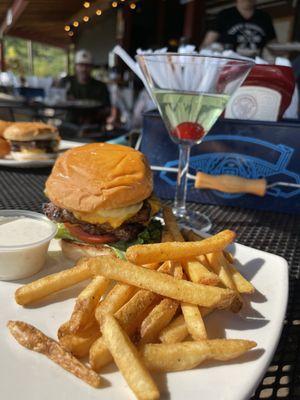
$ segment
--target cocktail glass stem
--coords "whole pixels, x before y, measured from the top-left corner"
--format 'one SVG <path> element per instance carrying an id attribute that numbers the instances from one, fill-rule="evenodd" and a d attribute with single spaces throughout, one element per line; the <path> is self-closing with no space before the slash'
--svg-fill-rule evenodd
<path id="1" fill-rule="evenodd" d="M 175 199 L 174 206 L 173 210 L 176 216 L 180 217 L 184 217 L 186 213 L 186 206 L 187 184 L 187 176 L 189 168 L 189 164 L 191 145 L 189 144 L 179 144 L 179 158 L 178 169 L 177 182 Z"/>

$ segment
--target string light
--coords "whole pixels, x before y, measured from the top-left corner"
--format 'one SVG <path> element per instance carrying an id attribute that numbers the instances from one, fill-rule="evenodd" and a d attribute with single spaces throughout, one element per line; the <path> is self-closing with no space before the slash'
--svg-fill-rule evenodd
<path id="1" fill-rule="evenodd" d="M 88 16 L 84 16 L 83 19 L 84 22 L 88 22 L 89 21 L 89 17 Z"/>
<path id="2" fill-rule="evenodd" d="M 74 21 L 73 24 L 74 27 L 78 27 L 79 26 L 79 22 L 78 21 Z"/>
<path id="3" fill-rule="evenodd" d="M 74 32 L 70 31 L 69 30 L 68 34 L 71 38 L 74 34 Z"/>
<path id="4" fill-rule="evenodd" d="M 112 4 L 111 4 L 113 8 L 116 8 L 118 6 L 118 2 L 117 1 L 113 1 Z"/>
<path id="5" fill-rule="evenodd" d="M 65 31 L 68 32 L 69 32 L 71 28 L 70 27 L 69 25 L 66 25 L 64 28 Z"/>
<path id="6" fill-rule="evenodd" d="M 136 9 L 136 4 L 135 3 L 131 3 L 129 7 L 133 10 Z"/>
<path id="7" fill-rule="evenodd" d="M 90 2 L 86 1 L 83 3 L 83 5 L 85 8 L 89 8 L 90 6 Z"/>
<path id="8" fill-rule="evenodd" d="M 97 9 L 96 11 L 96 15 L 100 16 L 102 14 L 102 10 L 101 9 Z"/>

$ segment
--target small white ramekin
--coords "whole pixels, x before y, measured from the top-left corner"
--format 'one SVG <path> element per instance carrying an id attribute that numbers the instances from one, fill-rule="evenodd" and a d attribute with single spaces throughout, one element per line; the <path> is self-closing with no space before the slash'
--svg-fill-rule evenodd
<path id="1" fill-rule="evenodd" d="M 23 217 L 40 221 L 51 226 L 51 234 L 41 238 L 40 240 L 24 245 L 3 246 L 0 242 L 0 280 L 10 280 L 26 278 L 40 271 L 45 262 L 48 248 L 51 240 L 55 235 L 57 231 L 57 228 L 55 224 L 47 219 L 43 214 L 24 210 L 0 210 L 0 217 L 15 218 L 21 218 Z"/>

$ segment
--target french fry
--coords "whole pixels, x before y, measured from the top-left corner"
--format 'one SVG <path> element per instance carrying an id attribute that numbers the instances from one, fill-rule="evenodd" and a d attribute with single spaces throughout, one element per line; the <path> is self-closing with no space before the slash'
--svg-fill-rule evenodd
<path id="1" fill-rule="evenodd" d="M 165 228 L 164 228 L 162 232 L 162 237 L 161 241 L 162 243 L 166 242 L 170 242 L 174 241 L 174 239 L 171 233 Z"/>
<path id="2" fill-rule="evenodd" d="M 163 328 L 167 326 L 174 316 L 178 308 L 178 302 L 170 299 L 165 298 L 157 305 L 153 309 L 149 314 L 144 320 L 141 325 L 140 333 L 141 335 L 141 342 L 139 342 L 144 344 L 157 341 L 158 336 L 160 332 Z"/>
<path id="3" fill-rule="evenodd" d="M 171 234 L 173 238 L 173 241 L 182 242 L 184 242 L 184 238 L 181 233 L 176 221 L 176 218 L 173 213 L 171 208 L 167 206 L 162 207 L 163 213 L 163 218 L 167 229 Z"/>
<path id="4" fill-rule="evenodd" d="M 210 266 L 208 261 L 206 255 L 201 255 L 195 258 L 205 267 L 210 271 Z"/>
<path id="5" fill-rule="evenodd" d="M 104 299 L 104 300 L 100 302 L 95 311 L 95 316 L 99 323 L 100 323 L 102 315 L 108 313 L 114 314 L 117 311 L 129 300 L 136 291 L 136 288 L 133 286 L 117 283 L 110 291 Z"/>
<path id="6" fill-rule="evenodd" d="M 115 313 L 115 316 L 123 328 L 127 330 L 127 332 L 131 333 L 136 329 L 137 325 L 137 316 L 144 312 L 152 304 L 159 299 L 156 293 L 150 292 L 147 290 L 139 290 L 122 308 Z"/>
<path id="7" fill-rule="evenodd" d="M 189 230 L 184 228 L 180 230 L 183 236 L 186 241 L 200 241 L 204 239 L 205 239 L 205 237 L 199 234 L 196 234 L 193 230 Z M 208 261 L 205 255 L 201 255 L 195 258 L 205 267 L 209 270 L 210 268 Z"/>
<path id="8" fill-rule="evenodd" d="M 174 319 L 171 323 L 160 332 L 159 337 L 160 341 L 164 343 L 175 343 L 183 341 L 188 335 L 189 333 L 183 315 L 179 315 L 178 317 Z"/>
<path id="9" fill-rule="evenodd" d="M 198 306 L 186 303 L 181 303 L 181 309 L 183 314 L 187 329 L 189 333 L 195 341 L 200 340 L 207 339 L 207 334 L 205 326 Z"/>
<path id="10" fill-rule="evenodd" d="M 203 319 L 200 311 L 198 306 L 193 304 L 185 303 L 181 303 L 181 308 L 184 318 L 187 330 L 194 340 L 200 340 L 207 339 L 207 334 Z M 192 273 L 189 278 L 194 282 L 200 276 L 195 274 L 192 268 Z M 202 266 L 201 262 L 196 262 L 196 264 L 192 264 L 193 267 Z M 211 274 L 204 266 L 203 268 L 207 271 L 206 274 Z M 187 269 L 190 273 L 189 264 L 187 264 Z M 208 310 L 204 310 L 204 312 L 206 311 Z"/>
<path id="11" fill-rule="evenodd" d="M 155 293 L 150 292 L 147 290 L 139 290 L 128 302 L 115 313 L 115 317 L 126 332 L 130 335 L 134 333 L 145 317 L 145 313 L 151 305 L 158 297 Z M 90 349 L 89 356 L 89 361 L 93 370 L 99 372 L 101 368 L 108 364 L 112 361 L 112 357 L 102 337 L 101 337 L 93 343 Z M 99 316 L 100 326 L 102 325 L 104 316 L 107 315 L 101 313 Z"/>
<path id="12" fill-rule="evenodd" d="M 172 263 L 174 267 L 174 274 L 173 274 L 175 279 L 183 279 L 183 270 L 181 264 L 178 262 L 172 262 Z"/>
<path id="13" fill-rule="evenodd" d="M 182 265 L 186 274 L 192 282 L 215 286 L 221 283 L 219 276 L 214 273 L 208 270 L 201 262 L 196 259 L 192 259 L 194 260 L 183 260 Z"/>
<path id="14" fill-rule="evenodd" d="M 207 307 L 228 308 L 234 299 L 236 293 L 230 289 L 226 289 L 194 283 L 182 280 L 177 280 L 173 277 L 158 271 L 154 271 L 138 266 L 126 261 L 118 260 L 113 257 L 107 256 L 89 258 L 87 261 L 90 267 L 91 271 L 94 275 L 102 275 L 108 278 L 149 290 L 160 295 L 176 300 Z"/>
<path id="15" fill-rule="evenodd" d="M 112 356 L 105 343 L 103 337 L 99 337 L 93 344 L 90 349 L 89 356 L 89 362 L 91 367 L 94 371 L 98 372 L 105 366 L 112 362 L 113 360 Z M 132 309 L 137 305 L 135 304 L 132 308 L 132 303 L 127 311 L 131 314 L 127 315 L 125 311 L 121 317 L 120 313 L 118 322 L 122 324 L 128 335 L 131 336 L 135 333 L 138 326 L 140 326 L 145 317 L 148 313 L 149 306 L 144 309 L 140 308 L 139 314 L 133 314 Z M 106 314 L 101 316 L 101 323 L 102 325 L 102 320 Z M 127 320 L 128 324 L 126 325 Z"/>
<path id="16" fill-rule="evenodd" d="M 140 315 L 151 306 L 154 302 L 159 300 L 161 298 L 155 293 L 151 292 L 147 290 L 140 290 L 120 309 L 119 309 L 115 316 L 120 323 L 123 328 L 127 330 L 127 332 L 133 332 L 137 325 L 138 319 L 136 317 Z M 165 274 L 171 272 L 172 266 L 171 262 L 165 262 L 159 267 L 158 271 Z"/>
<path id="17" fill-rule="evenodd" d="M 180 315 L 172 321 L 169 325 L 160 332 L 159 339 L 162 343 L 177 343 L 183 341 L 188 335 L 189 334 L 185 320 L 183 315 Z M 213 311 L 213 309 L 201 307 L 200 311 L 202 318 L 209 314 Z"/>
<path id="18" fill-rule="evenodd" d="M 99 300 L 106 290 L 110 282 L 109 280 L 101 276 L 97 276 L 92 280 L 78 296 L 69 322 L 69 329 L 71 333 L 75 333 L 84 328 L 88 323 L 94 316 L 95 310 Z"/>
<path id="19" fill-rule="evenodd" d="M 121 325 L 126 331 L 128 334 L 132 334 L 144 318 L 144 314 L 153 303 L 160 298 L 157 294 L 144 290 L 140 290 L 135 293 L 135 295 L 114 314 Z M 92 346 L 90 350 L 89 359 L 90 364 L 93 370 L 98 371 L 103 367 L 111 362 L 112 358 L 101 336 Z M 159 271 L 165 273 L 170 273 L 172 268 L 171 262 L 166 262 L 159 267 Z M 98 318 L 99 323 L 101 324 L 104 313 L 99 313 Z"/>
<path id="20" fill-rule="evenodd" d="M 60 336 L 59 341 L 63 348 L 64 348 L 75 356 L 79 358 L 84 357 L 89 354 L 89 351 L 93 343 L 99 338 L 101 334 L 100 330 L 99 325 L 95 323 L 89 327 L 81 331 L 76 332 L 76 334 L 72 333 L 66 333 Z"/>
<path id="21" fill-rule="evenodd" d="M 136 287 L 125 284 L 117 283 L 110 291 L 106 296 L 103 301 L 101 301 L 96 309 L 95 316 L 99 323 L 100 323 L 102 315 L 106 313 L 114 314 L 117 311 L 136 293 L 137 289 Z M 160 266 L 158 263 L 149 264 L 142 266 L 149 269 L 156 269 Z M 166 267 L 169 271 L 170 266 Z"/>
<path id="22" fill-rule="evenodd" d="M 69 323 L 69 321 L 67 321 L 63 323 L 59 328 L 57 332 L 57 336 L 59 340 L 64 336 L 68 334 L 70 334 Z"/>
<path id="23" fill-rule="evenodd" d="M 101 327 L 104 340 L 112 355 L 116 364 L 130 387 L 139 400 L 154 400 L 159 398 L 159 392 L 150 374 L 145 367 L 137 350 L 119 324 L 115 318 L 111 314 L 106 314 L 103 319 L 103 323 Z"/>
<path id="24" fill-rule="evenodd" d="M 198 242 L 176 242 L 160 243 L 141 245 L 135 245 L 128 248 L 126 252 L 126 256 L 128 260 L 136 264 L 140 265 L 152 262 L 162 262 L 168 260 L 180 260 L 186 258 L 192 258 L 204 254 L 221 251 L 235 239 L 235 233 L 229 230 L 224 230 L 224 231 Z"/>
<path id="25" fill-rule="evenodd" d="M 18 304 L 22 305 L 26 305 L 32 303 L 45 297 L 53 293 L 69 287 L 74 285 L 80 282 L 92 277 L 92 275 L 87 263 L 83 261 L 79 261 L 75 267 L 67 269 L 54 274 L 49 275 L 23 286 L 17 289 L 15 293 L 15 299 Z"/>
<path id="26" fill-rule="evenodd" d="M 113 358 L 111 354 L 106 345 L 102 336 L 100 336 L 92 345 L 90 348 L 89 355 L 89 363 L 91 367 L 94 371 L 98 372 L 105 366 L 109 364 L 113 361 Z"/>
<path id="27" fill-rule="evenodd" d="M 228 269 L 228 264 L 222 252 L 211 253 L 206 255 L 212 269 L 219 277 L 224 286 L 232 290 L 236 291 L 238 293 L 237 289 L 233 281 L 230 273 Z M 240 295 L 238 294 L 232 303 L 230 308 L 232 312 L 239 312 L 243 305 L 243 301 Z"/>
<path id="28" fill-rule="evenodd" d="M 245 278 L 242 275 L 233 265 L 229 264 L 228 265 L 228 269 L 231 275 L 231 277 L 239 293 L 250 294 L 254 293 L 255 289 L 253 285 Z"/>
<path id="29" fill-rule="evenodd" d="M 19 344 L 29 349 L 43 354 L 57 364 L 93 387 L 99 387 L 101 382 L 100 377 L 92 370 L 81 363 L 70 353 L 64 349 L 63 349 L 61 345 L 48 337 L 36 328 L 24 322 L 18 321 L 9 321 L 7 325 L 12 335 L 17 340 Z"/>
<path id="30" fill-rule="evenodd" d="M 156 371 L 179 371 L 191 369 L 199 365 L 206 360 L 213 360 L 228 361 L 240 356 L 257 345 L 254 341 L 234 339 L 217 339 L 215 340 L 205 340 L 198 342 L 188 342 L 169 344 L 146 344 L 140 348 L 140 353 L 147 368 Z"/>
<path id="31" fill-rule="evenodd" d="M 233 255 L 229 252 L 227 251 L 223 251 L 223 253 L 225 257 L 230 264 L 234 264 L 234 259 Z"/>
<path id="32" fill-rule="evenodd" d="M 181 233 L 186 241 L 200 241 L 204 239 L 205 239 L 205 237 L 199 234 L 196 234 L 193 230 L 184 228 L 182 230 L 181 228 Z"/>

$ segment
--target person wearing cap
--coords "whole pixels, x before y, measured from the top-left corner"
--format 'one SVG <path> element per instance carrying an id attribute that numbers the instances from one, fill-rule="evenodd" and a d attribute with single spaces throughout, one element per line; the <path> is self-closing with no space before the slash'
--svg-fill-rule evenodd
<path id="1" fill-rule="evenodd" d="M 86 50 L 78 50 L 75 55 L 75 75 L 63 78 L 60 83 L 60 87 L 64 87 L 66 90 L 67 98 L 70 100 L 95 100 L 101 102 L 101 110 L 98 112 L 87 110 L 79 110 L 68 112 L 65 121 L 80 125 L 85 124 L 90 124 L 103 122 L 104 113 L 107 117 L 110 112 L 110 96 L 106 85 L 102 82 L 93 78 L 91 74 L 93 67 L 93 61 L 91 53 Z"/>

